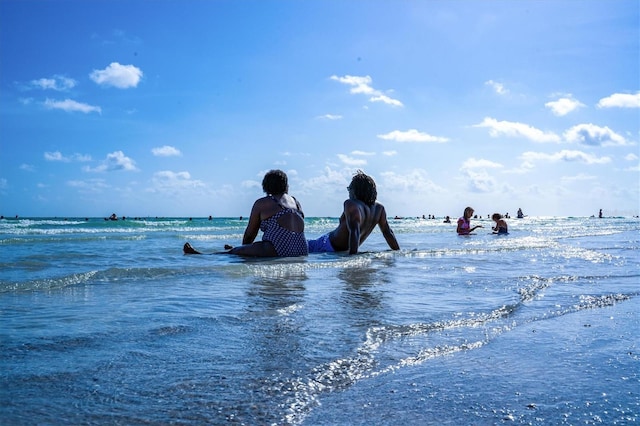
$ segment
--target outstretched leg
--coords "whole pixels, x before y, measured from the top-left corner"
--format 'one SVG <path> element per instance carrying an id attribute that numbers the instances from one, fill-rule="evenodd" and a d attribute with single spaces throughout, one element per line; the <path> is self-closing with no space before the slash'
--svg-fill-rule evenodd
<path id="1" fill-rule="evenodd" d="M 196 250 L 191 246 L 189 242 L 188 242 L 184 244 L 183 249 L 184 254 L 202 254 Z"/>

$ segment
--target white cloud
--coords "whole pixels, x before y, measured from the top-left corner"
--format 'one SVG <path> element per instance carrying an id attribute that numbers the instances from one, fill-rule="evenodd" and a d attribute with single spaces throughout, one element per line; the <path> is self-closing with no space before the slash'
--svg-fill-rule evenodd
<path id="1" fill-rule="evenodd" d="M 97 106 L 93 106 L 75 101 L 76 100 L 66 99 L 63 101 L 57 101 L 50 99 L 46 99 L 43 105 L 48 109 L 58 109 L 69 112 L 80 112 L 87 113 L 94 112 L 101 113 L 101 108 Z"/>
<path id="2" fill-rule="evenodd" d="M 481 124 L 472 125 L 474 127 L 489 128 L 489 134 L 493 137 L 498 137 L 502 135 L 509 137 L 522 137 L 535 142 L 561 142 L 561 138 L 553 132 L 544 132 L 538 129 L 523 123 L 504 121 L 497 121 L 497 119 L 486 117 Z"/>
<path id="3" fill-rule="evenodd" d="M 603 108 L 610 108 L 614 107 L 623 108 L 640 108 L 640 91 L 635 94 L 630 94 L 616 93 L 604 98 L 600 99 L 596 107 Z"/>
<path id="4" fill-rule="evenodd" d="M 508 91 L 504 86 L 502 83 L 496 82 L 492 80 L 490 80 L 485 82 L 485 85 L 492 87 L 495 92 L 500 95 L 504 95 L 508 93 Z"/>
<path id="5" fill-rule="evenodd" d="M 121 151 L 115 151 L 115 152 L 108 154 L 105 160 L 104 159 L 101 164 L 95 168 L 87 167 L 84 168 L 85 171 L 94 172 L 99 172 L 122 171 L 137 171 L 138 169 L 135 165 L 135 161 L 128 157 Z"/>
<path id="6" fill-rule="evenodd" d="M 325 193 L 328 188 L 335 188 L 335 190 L 343 190 L 347 186 L 351 179 L 350 171 L 340 171 L 334 170 L 327 166 L 321 175 L 300 181 L 297 187 L 301 189 L 296 193 L 313 195 Z"/>
<path id="7" fill-rule="evenodd" d="M 537 152 L 525 152 L 519 157 L 523 160 L 527 162 L 544 161 L 555 162 L 559 161 L 572 162 L 576 161 L 591 165 L 592 164 L 605 164 L 611 162 L 611 158 L 606 156 L 602 157 L 598 157 L 581 151 L 571 150 L 563 150 L 552 154 Z"/>
<path id="8" fill-rule="evenodd" d="M 449 139 L 444 137 L 439 137 L 430 135 L 426 133 L 420 132 L 415 129 L 411 129 L 406 131 L 395 130 L 390 132 L 386 134 L 380 134 L 376 137 L 386 140 L 392 140 L 398 142 L 413 142 L 424 143 L 429 142 L 444 143 L 449 141 Z"/>
<path id="9" fill-rule="evenodd" d="M 397 107 L 402 107 L 403 105 L 401 101 L 392 98 L 383 93 L 382 91 L 375 89 L 371 86 L 372 80 L 370 76 L 356 76 L 346 75 L 341 77 L 334 75 L 329 79 L 351 86 L 350 93 L 355 94 L 359 94 L 370 95 L 369 102 L 380 102 Z"/>
<path id="10" fill-rule="evenodd" d="M 546 102 L 545 106 L 551 110 L 554 115 L 559 116 L 564 116 L 580 107 L 585 107 L 585 105 L 569 96 L 560 98 L 555 101 Z"/>
<path id="11" fill-rule="evenodd" d="M 246 180 L 241 182 L 241 187 L 244 188 L 258 188 L 261 190 L 262 190 L 262 186 L 260 182 L 251 180 Z"/>
<path id="12" fill-rule="evenodd" d="M 503 165 L 486 159 L 477 159 L 472 157 L 465 161 L 460 168 L 460 170 L 467 181 L 471 189 L 477 192 L 486 193 L 494 191 L 497 185 L 496 179 L 489 174 L 486 169 L 492 169 L 503 168 Z"/>
<path id="13" fill-rule="evenodd" d="M 341 115 L 331 114 L 326 114 L 324 115 L 315 117 L 318 119 L 327 120 L 339 120 L 343 118 Z"/>
<path id="14" fill-rule="evenodd" d="M 472 157 L 468 159 L 462 164 L 461 169 L 465 169 L 490 168 L 500 168 L 504 167 L 503 165 L 489 160 L 481 159 L 476 159 Z"/>
<path id="15" fill-rule="evenodd" d="M 104 189 L 109 188 L 104 179 L 90 179 L 88 180 L 71 180 L 66 182 L 67 186 L 71 187 L 76 188 L 81 192 L 88 193 L 98 193 L 103 192 Z"/>
<path id="16" fill-rule="evenodd" d="M 625 156 L 624 159 L 628 161 L 633 161 L 638 160 L 639 157 L 635 154 L 634 153 L 630 153 Z"/>
<path id="17" fill-rule="evenodd" d="M 382 154 L 386 156 L 393 156 L 397 155 L 397 151 L 393 150 L 389 151 L 383 151 L 383 153 Z"/>
<path id="18" fill-rule="evenodd" d="M 351 152 L 352 155 L 370 156 L 374 156 L 377 154 L 374 152 L 368 152 L 356 150 Z"/>
<path id="19" fill-rule="evenodd" d="M 369 100 L 371 101 L 369 102 L 382 102 L 386 104 L 398 107 L 402 107 L 403 106 L 402 102 L 396 99 L 394 99 L 386 95 L 381 94 L 376 96 L 372 96 Z"/>
<path id="20" fill-rule="evenodd" d="M 30 81 L 30 85 L 35 88 L 46 90 L 65 91 L 70 89 L 76 86 L 77 82 L 73 79 L 62 76 L 57 75 L 51 78 L 42 78 Z"/>
<path id="21" fill-rule="evenodd" d="M 44 155 L 45 160 L 50 161 L 57 161 L 68 162 L 71 160 L 70 159 L 63 156 L 61 152 L 57 151 L 55 152 L 45 152 Z"/>
<path id="22" fill-rule="evenodd" d="M 181 156 L 182 154 L 176 147 L 166 145 L 161 147 L 156 147 L 152 149 L 152 152 L 154 156 L 161 156 L 165 157 L 174 156 Z"/>
<path id="23" fill-rule="evenodd" d="M 373 94 L 377 92 L 370 85 L 372 82 L 372 78 L 369 76 L 353 76 L 347 75 L 340 77 L 333 75 L 329 79 L 351 86 L 350 93 L 355 94 Z"/>
<path id="24" fill-rule="evenodd" d="M 572 182 L 587 181 L 597 179 L 597 177 L 593 175 L 589 175 L 582 173 L 579 174 L 574 176 L 565 176 L 560 179 L 564 182 Z"/>
<path id="25" fill-rule="evenodd" d="M 342 163 L 343 163 L 350 166 L 363 166 L 367 164 L 367 161 L 364 159 L 359 159 L 347 156 L 348 155 L 341 154 L 336 155 L 338 156 Z"/>
<path id="26" fill-rule="evenodd" d="M 50 161 L 55 161 L 68 162 L 75 161 L 84 162 L 91 161 L 91 156 L 89 155 L 80 154 L 76 153 L 71 156 L 64 156 L 59 150 L 54 152 L 45 152 L 44 155 L 45 160 Z"/>
<path id="27" fill-rule="evenodd" d="M 123 89 L 137 86 L 143 76 L 143 72 L 138 68 L 132 65 L 122 65 L 116 62 L 114 62 L 102 70 L 95 70 L 90 74 L 90 78 L 97 84 L 105 86 L 111 86 Z"/>
<path id="28" fill-rule="evenodd" d="M 405 174 L 398 174 L 394 172 L 385 172 L 381 173 L 385 189 L 394 193 L 400 191 L 409 191 L 413 196 L 416 194 L 438 192 L 444 192 L 445 189 L 437 185 L 428 177 L 428 173 L 426 171 L 419 169 L 414 169 Z M 392 194 L 387 194 L 387 199 L 390 195 Z"/>
<path id="29" fill-rule="evenodd" d="M 565 139 L 569 142 L 592 146 L 623 146 L 629 144 L 624 137 L 616 133 L 607 127 L 602 127 L 592 124 L 579 124 L 571 128 L 564 133 Z"/>
<path id="30" fill-rule="evenodd" d="M 34 166 L 29 164 L 24 163 L 19 166 L 20 171 L 21 170 L 27 171 L 29 172 L 33 172 L 35 171 L 35 167 Z"/>
<path id="31" fill-rule="evenodd" d="M 179 192 L 183 190 L 190 189 L 202 188 L 206 186 L 202 181 L 198 180 L 192 179 L 190 173 L 186 171 L 179 172 L 167 171 L 161 171 L 154 173 L 152 180 L 153 186 L 152 192 Z"/>
<path id="32" fill-rule="evenodd" d="M 492 192 L 495 190 L 497 183 L 495 179 L 484 169 L 479 170 L 469 169 L 461 169 L 465 178 L 468 182 L 470 189 L 475 192 L 487 193 Z"/>

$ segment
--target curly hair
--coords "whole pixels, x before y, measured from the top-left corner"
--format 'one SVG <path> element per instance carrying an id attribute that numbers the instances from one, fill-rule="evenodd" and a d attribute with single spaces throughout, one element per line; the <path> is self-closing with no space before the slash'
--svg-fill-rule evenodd
<path id="1" fill-rule="evenodd" d="M 375 204 L 377 197 L 377 191 L 375 181 L 369 176 L 365 174 L 362 170 L 358 170 L 353 177 L 349 187 L 357 199 L 370 206 Z"/>
<path id="2" fill-rule="evenodd" d="M 283 194 L 288 192 L 288 178 L 285 172 L 281 170 L 271 170 L 266 173 L 263 179 L 262 184 L 263 191 L 267 194 Z"/>

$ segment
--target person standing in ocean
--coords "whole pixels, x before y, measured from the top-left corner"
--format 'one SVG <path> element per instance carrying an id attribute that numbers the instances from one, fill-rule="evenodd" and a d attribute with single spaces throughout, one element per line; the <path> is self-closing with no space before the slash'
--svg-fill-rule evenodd
<path id="1" fill-rule="evenodd" d="M 225 246 L 227 253 L 250 257 L 289 257 L 306 256 L 308 252 L 308 247 L 304 231 L 304 214 L 298 201 L 288 194 L 288 177 L 282 170 L 270 170 L 264 177 L 262 183 L 263 190 L 267 195 L 255 201 L 243 236 L 242 245 L 235 247 Z M 187 242 L 183 248 L 184 254 L 201 254 Z M 262 241 L 255 241 L 259 230 L 263 231 Z"/>
<path id="2" fill-rule="evenodd" d="M 392 250 L 399 250 L 400 248 L 395 236 L 388 222 L 384 206 L 376 201 L 377 196 L 376 182 L 362 171 L 358 170 L 347 189 L 349 193 L 349 198 L 343 202 L 343 211 L 339 219 L 338 227 L 332 231 L 323 235 L 317 239 L 308 241 L 309 253 L 348 251 L 350 255 L 358 253 L 359 248 L 377 225 L 380 229 L 387 243 Z"/>
<path id="3" fill-rule="evenodd" d="M 464 211 L 463 216 L 458 219 L 457 226 L 457 231 L 458 235 L 470 235 L 474 230 L 478 228 L 482 228 L 482 225 L 478 225 L 471 227 L 470 223 L 470 219 L 474 213 L 474 209 L 470 207 L 466 207 Z"/>

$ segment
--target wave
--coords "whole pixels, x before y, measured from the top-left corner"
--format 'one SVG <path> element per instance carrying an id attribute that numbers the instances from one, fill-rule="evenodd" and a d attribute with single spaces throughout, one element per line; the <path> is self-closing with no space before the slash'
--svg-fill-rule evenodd
<path id="1" fill-rule="evenodd" d="M 353 356 L 337 359 L 313 368 L 308 375 L 269 384 L 268 392 L 279 392 L 285 396 L 285 402 L 281 406 L 284 412 L 282 421 L 288 424 L 301 424 L 313 408 L 320 405 L 322 395 L 346 389 L 359 381 L 387 374 L 403 368 L 419 365 L 435 358 L 452 355 L 456 353 L 480 349 L 504 333 L 534 322 L 552 319 L 585 310 L 606 308 L 638 296 L 638 293 L 624 294 L 580 295 L 578 303 L 560 307 L 541 316 L 515 317 L 516 312 L 557 280 L 532 277 L 532 283 L 519 291 L 520 297 L 516 303 L 502 306 L 486 313 L 467 313 L 466 317 L 431 322 L 402 325 L 387 325 L 370 328 L 366 333 L 363 343 L 357 347 Z"/>

